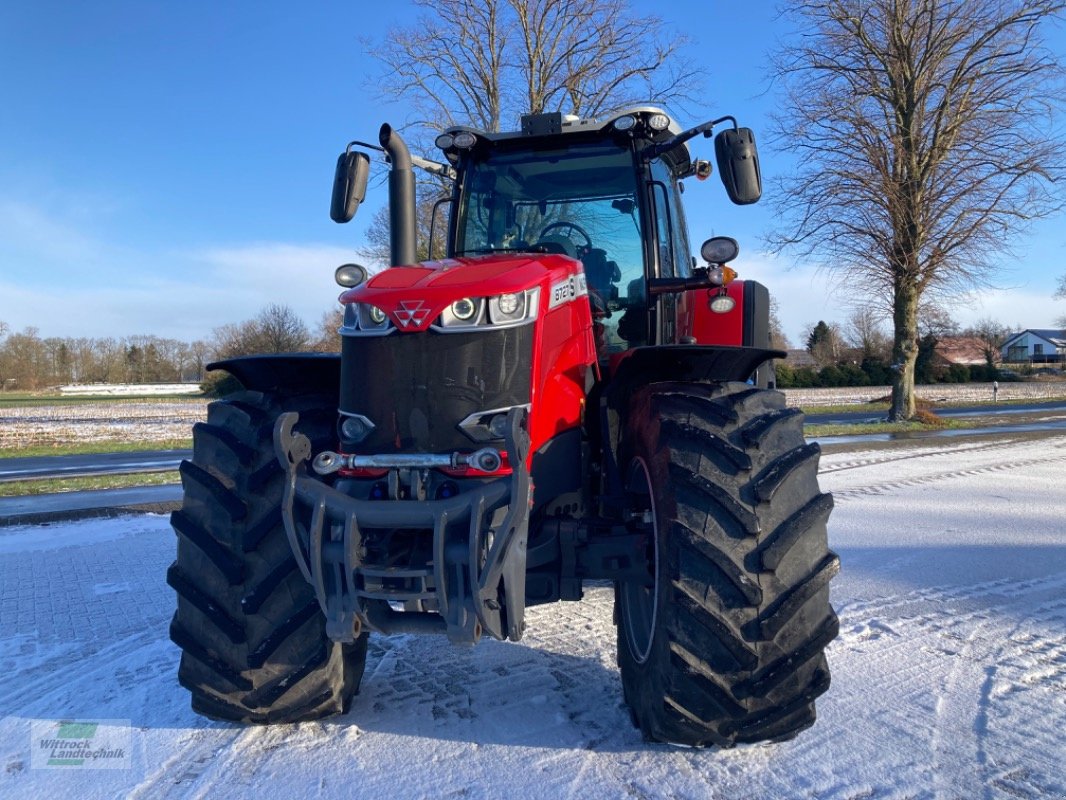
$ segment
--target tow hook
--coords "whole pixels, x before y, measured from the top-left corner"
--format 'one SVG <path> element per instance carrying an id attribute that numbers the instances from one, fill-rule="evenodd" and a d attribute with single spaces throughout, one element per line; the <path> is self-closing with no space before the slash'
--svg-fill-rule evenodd
<path id="1" fill-rule="evenodd" d="M 342 469 L 365 468 L 430 468 L 439 467 L 456 468 L 467 467 L 485 473 L 497 472 L 502 464 L 502 457 L 499 451 L 494 448 L 483 448 L 468 454 L 456 452 L 449 454 L 391 454 L 369 455 L 346 455 L 327 450 L 320 453 L 313 459 L 312 468 L 320 475 L 328 475 Z"/>

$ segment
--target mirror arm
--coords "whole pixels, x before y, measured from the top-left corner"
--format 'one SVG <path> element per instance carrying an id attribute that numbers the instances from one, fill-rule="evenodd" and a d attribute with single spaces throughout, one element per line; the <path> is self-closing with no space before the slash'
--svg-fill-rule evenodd
<path id="1" fill-rule="evenodd" d="M 413 165 L 431 174 L 455 181 L 457 173 L 453 167 L 426 159 L 412 154 L 411 159 Z"/>
<path id="2" fill-rule="evenodd" d="M 356 140 L 349 142 L 344 153 L 349 154 L 354 146 L 359 146 L 375 150 L 381 152 L 386 152 L 385 148 L 381 147 L 382 146 Z"/>
<path id="3" fill-rule="evenodd" d="M 712 136 L 714 127 L 720 123 L 728 121 L 732 123 L 734 130 L 738 127 L 737 122 L 733 116 L 727 115 L 694 127 L 680 133 L 664 142 L 648 146 L 642 153 L 643 157 L 650 160 L 675 147 L 686 142 L 701 133 L 706 139 Z"/>
<path id="4" fill-rule="evenodd" d="M 654 297 L 664 294 L 675 293 L 691 290 L 709 288 L 707 289 L 721 288 L 719 284 L 712 282 L 710 275 L 710 269 L 704 268 L 694 270 L 694 274 L 687 278 L 652 278 L 647 281 L 647 288 L 649 296 Z"/>

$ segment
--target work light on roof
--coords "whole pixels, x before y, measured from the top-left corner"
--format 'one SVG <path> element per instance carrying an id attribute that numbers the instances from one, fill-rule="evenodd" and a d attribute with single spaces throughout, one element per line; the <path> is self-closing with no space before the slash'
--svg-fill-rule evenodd
<path id="1" fill-rule="evenodd" d="M 453 146 L 454 138 L 451 134 L 445 133 L 441 133 L 435 140 L 435 145 L 440 149 L 444 150 Z"/>
<path id="2" fill-rule="evenodd" d="M 631 115 L 624 115 L 615 120 L 613 124 L 614 128 L 619 131 L 627 131 L 633 129 L 636 123 L 636 119 Z"/>
<path id="3" fill-rule="evenodd" d="M 667 129 L 670 123 L 669 117 L 667 115 L 660 113 L 654 113 L 648 119 L 648 125 L 652 130 L 659 131 Z"/>
<path id="4" fill-rule="evenodd" d="M 475 135 L 468 131 L 462 131 L 454 135 L 453 142 L 454 146 L 461 149 L 468 149 L 474 146 L 477 140 Z"/>

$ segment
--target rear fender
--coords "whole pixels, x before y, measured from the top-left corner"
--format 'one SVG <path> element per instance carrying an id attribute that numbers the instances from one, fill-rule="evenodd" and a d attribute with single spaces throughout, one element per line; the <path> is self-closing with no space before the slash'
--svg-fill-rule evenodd
<path id="1" fill-rule="evenodd" d="M 247 390 L 288 394 L 322 394 L 338 396 L 340 384 L 340 355 L 332 353 L 284 353 L 267 355 L 244 356 L 213 362 L 207 366 L 207 370 L 223 370 L 233 375 Z"/>

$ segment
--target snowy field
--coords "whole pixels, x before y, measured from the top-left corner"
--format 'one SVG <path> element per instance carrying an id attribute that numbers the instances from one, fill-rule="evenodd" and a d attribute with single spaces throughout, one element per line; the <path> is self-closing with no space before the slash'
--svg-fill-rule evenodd
<path id="1" fill-rule="evenodd" d="M 206 418 L 207 399 L 198 398 L 185 400 L 121 400 L 81 403 L 28 405 L 0 408 L 0 448 L 23 448 L 39 445 L 68 444 L 101 441 L 153 442 L 190 438 L 193 424 Z"/>
<path id="2" fill-rule="evenodd" d="M 861 404 L 883 399 L 891 396 L 891 386 L 863 386 L 861 387 L 801 388 L 783 390 L 789 406 L 813 408 L 819 406 Z M 991 402 L 993 398 L 992 383 L 977 383 L 916 385 L 915 390 L 916 397 L 936 403 L 949 405 Z M 1016 401 L 1039 402 L 1066 398 L 1066 380 L 1050 381 L 1004 382 L 999 384 L 996 396 L 997 402 Z"/>
<path id="3" fill-rule="evenodd" d="M 829 651 L 834 684 L 820 700 L 818 724 L 787 744 L 701 751 L 644 743 L 621 706 L 609 588 L 593 588 L 584 602 L 532 609 L 526 641 L 455 648 L 441 638 L 374 638 L 362 690 L 348 716 L 327 722 L 268 728 L 243 728 L 197 718 L 174 678 L 179 651 L 166 639 L 174 599 L 163 578 L 175 545 L 165 518 L 144 516 L 0 530 L 0 796 L 24 798 L 388 798 L 1054 798 L 1066 792 L 1066 435 L 1040 439 L 842 453 L 823 457 L 824 486 L 837 494 L 829 535 L 844 564 L 832 587 L 842 632 Z M 131 764 L 125 769 L 35 768 L 31 760 L 32 722 L 64 718 L 131 720 Z"/>

